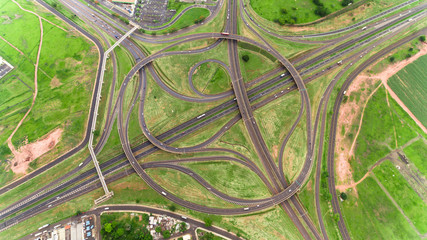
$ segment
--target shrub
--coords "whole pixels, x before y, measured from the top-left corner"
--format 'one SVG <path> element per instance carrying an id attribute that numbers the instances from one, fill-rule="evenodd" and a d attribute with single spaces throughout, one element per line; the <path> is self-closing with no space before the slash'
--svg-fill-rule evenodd
<path id="1" fill-rule="evenodd" d="M 288 12 L 286 8 L 281 8 L 281 13 L 283 14 L 287 14 Z"/>
<path id="2" fill-rule="evenodd" d="M 317 15 L 321 17 L 323 17 L 329 14 L 329 10 L 326 7 L 322 6 L 317 6 L 317 7 L 314 12 Z"/>
<path id="3" fill-rule="evenodd" d="M 212 226 L 212 222 L 213 222 L 211 218 L 207 217 L 204 219 L 205 225 L 207 227 L 208 227 Z"/>
<path id="4" fill-rule="evenodd" d="M 347 200 L 347 196 L 346 193 L 342 192 L 340 195 L 341 199 L 343 200 Z"/>
<path id="5" fill-rule="evenodd" d="M 162 232 L 162 236 L 166 239 L 170 237 L 171 236 L 171 232 L 167 230 L 166 230 Z"/>
<path id="6" fill-rule="evenodd" d="M 245 54 L 245 55 L 242 56 L 242 60 L 246 62 L 250 61 L 249 60 L 249 56 Z"/>
<path id="7" fill-rule="evenodd" d="M 171 205 L 167 207 L 169 208 L 168 209 L 173 212 L 176 210 L 176 206 L 175 205 Z"/>
<path id="8" fill-rule="evenodd" d="M 343 0 L 341 3 L 342 6 L 344 7 L 350 5 L 348 4 L 355 2 L 352 0 Z"/>

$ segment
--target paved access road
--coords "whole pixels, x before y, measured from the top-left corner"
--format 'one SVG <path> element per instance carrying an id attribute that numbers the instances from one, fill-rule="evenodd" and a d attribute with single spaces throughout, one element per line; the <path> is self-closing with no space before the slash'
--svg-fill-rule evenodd
<path id="1" fill-rule="evenodd" d="M 168 163 L 160 163 L 156 166 L 156 164 L 146 165 L 141 167 L 142 171 L 147 168 L 153 167 L 165 167 L 172 168 L 185 173 L 189 175 L 193 175 L 195 179 L 197 179 L 201 184 L 207 188 L 211 188 L 213 193 L 220 197 L 224 199 L 235 203 L 244 205 L 245 204 L 252 205 L 256 203 L 262 203 L 258 206 L 254 206 L 246 208 L 241 209 L 239 208 L 234 214 L 242 214 L 250 212 L 260 210 L 258 209 L 266 208 L 268 204 L 271 204 L 273 200 L 271 199 L 276 199 L 277 203 L 273 203 L 276 204 L 281 203 L 285 199 L 289 199 L 283 195 L 281 191 L 282 196 L 276 195 L 272 198 L 268 200 L 263 200 L 262 202 L 258 202 L 250 200 L 250 201 L 239 199 L 234 199 L 231 197 L 223 194 L 218 191 L 204 181 L 200 176 L 196 175 L 190 170 L 177 165 L 176 166 L 176 162 L 172 162 Z M 264 45 L 256 42 L 251 42 L 251 44 L 256 45 L 261 48 L 265 49 L 267 51 L 271 51 L 273 55 L 275 55 L 282 63 L 290 71 L 294 78 L 297 84 L 293 89 L 300 88 L 301 95 L 304 101 L 308 100 L 305 89 L 304 84 L 306 84 L 302 80 L 298 73 L 297 68 L 295 68 L 285 59 L 283 57 L 277 56 L 278 53 L 270 47 Z M 127 135 L 127 128 L 129 119 L 129 112 L 126 119 L 126 124 L 123 120 L 123 111 L 119 115 L 120 126 L 120 136 L 124 147 L 126 156 L 131 160 L 135 160 L 139 157 L 137 156 L 133 156 L 134 149 L 130 149 L 129 142 Z M 232 39 L 228 41 L 232 42 L 239 41 L 246 41 L 250 42 L 250 40 L 242 38 L 238 36 L 233 35 L 225 36 L 221 34 L 209 34 L 209 32 L 206 36 L 194 34 L 196 35 L 186 36 L 180 38 L 182 44 L 184 42 L 193 41 L 199 39 L 211 38 L 220 39 Z M 141 56 L 141 61 L 137 64 L 140 64 L 139 68 L 134 68 L 136 71 L 132 75 L 132 76 L 138 72 L 139 72 L 139 78 L 141 83 L 139 86 L 141 89 L 141 91 L 145 90 L 145 87 L 141 87 L 144 83 L 143 71 L 144 67 L 149 65 L 154 59 L 168 55 L 169 53 L 160 52 L 157 54 L 152 54 L 155 56 L 151 59 L 148 59 L 152 56 L 146 57 Z M 240 100 L 247 104 L 239 104 L 240 111 L 245 110 L 251 111 L 252 107 L 248 104 L 251 99 L 246 92 L 245 88 L 242 84 L 234 89 L 239 89 L 241 95 Z M 153 144 L 159 148 L 163 147 L 163 150 L 170 151 L 178 153 L 185 153 L 187 149 L 167 148 L 167 141 L 162 142 L 156 138 L 162 139 L 158 137 L 154 137 L 151 139 L 149 139 Z M 259 150 L 264 152 L 265 159 L 268 164 L 268 150 L 263 146 L 262 141 L 262 137 L 259 133 L 257 136 L 257 132 L 255 128 L 257 125 L 253 122 L 254 127 L 252 128 L 255 137 L 259 143 L 257 151 Z M 233 74 L 238 73 L 234 70 L 238 68 L 238 56 L 236 52 L 232 48 L 230 57 L 233 59 L 232 64 L 232 69 L 234 69 Z M 122 97 L 126 88 L 126 78 L 124 84 L 122 84 L 121 92 L 120 96 L 118 100 L 118 105 L 121 107 L 118 107 L 119 111 L 123 110 L 123 99 Z M 68 192 L 68 195 L 64 196 L 65 197 L 60 199 L 63 201 L 74 198 L 71 195 L 71 194 L 79 192 L 80 193 L 87 192 L 94 187 L 90 187 L 85 189 L 80 192 L 79 188 L 74 190 L 78 192 L 74 192 Z M 239 121 L 240 117 L 234 117 L 229 123 L 232 125 L 228 125 L 215 135 L 219 136 L 223 130 L 224 131 L 234 124 L 233 122 Z M 280 174 L 276 174 L 274 168 L 274 162 L 272 166 L 272 164 L 269 165 L 271 166 L 269 171 L 272 175 L 270 176 L 277 175 L 273 177 L 278 180 L 284 176 L 279 176 Z M 312 162 L 310 157 L 308 164 L 309 164 L 308 169 L 305 173 L 306 176 L 301 179 L 301 183 L 297 181 L 297 186 L 302 183 L 309 172 Z M 115 175 L 107 182 L 110 182 L 115 179 L 121 176 L 124 176 L 130 172 L 126 171 L 125 173 L 120 173 Z M 165 193 L 168 197 L 166 198 L 172 198 L 170 193 L 164 192 L 161 187 L 157 188 L 153 187 L 161 194 Z M 258 172 L 259 176 L 263 179 L 263 181 L 267 182 L 264 176 L 264 178 L 256 168 L 251 168 L 251 164 L 247 165 L 252 171 Z M 196 51 L 183 51 L 181 52 L 176 52 L 172 54 L 190 54 L 198 52 Z M 31 215 L 29 214 L 36 214 L 37 210 L 39 212 L 46 208 L 46 204 L 32 213 L 29 213 L 26 217 Z M 200 148 L 202 148 L 205 146 L 197 146 L 189 151 L 200 151 Z M 310 139 L 307 144 L 312 150 L 314 144 Z M 147 127 L 145 125 L 145 134 L 149 136 L 151 135 Z M 227 23 L 226 28 L 233 32 L 233 23 L 229 27 Z M 284 92 L 283 90 L 272 98 L 272 96 L 269 100 L 277 98 L 277 96 L 281 96 L 279 94 Z M 316 68 L 313 69 L 309 68 L 310 72 L 311 71 L 318 68 L 323 65 L 316 65 Z M 189 205 L 195 208 L 199 208 L 199 206 L 192 205 L 189 202 Z M 200 159 L 191 159 L 191 161 L 203 161 Z M 88 182 L 81 185 L 81 187 L 87 186 Z M 311 136 L 311 129 L 306 133 Z M 232 14 L 234 22 L 236 14 Z M 157 148 L 152 148 L 151 152 L 155 151 Z M 235 101 L 231 100 L 231 103 L 235 105 Z M 141 108 L 140 110 L 141 116 L 143 113 L 143 107 L 141 112 Z M 207 209 L 207 211 L 215 211 L 217 210 Z M 136 98 L 133 99 L 133 104 L 135 104 Z M 270 88 L 269 91 L 272 92 L 274 88 Z M 309 101 L 302 103 L 307 105 L 307 102 L 309 105 Z M 139 166 L 139 164 L 135 161 L 134 164 Z M 236 75 L 235 79 L 239 79 L 238 75 Z M 280 81 L 280 78 L 276 78 L 276 81 Z M 173 44 L 167 48 L 177 45 Z M 150 154 L 150 151 L 147 151 L 146 154 Z M 146 63 L 142 64 L 140 63 L 146 61 Z M 259 95 L 255 95 L 261 97 L 262 93 Z M 287 191 L 292 189 L 286 188 Z M 219 39 L 216 43 L 220 43 Z M 328 56 L 327 52 L 324 56 Z M 143 129 L 144 131 L 144 125 L 142 123 Z M 205 144 L 209 143 L 209 139 Z M 222 148 L 217 150 L 222 151 Z M 139 169 L 137 172 L 139 175 L 143 174 L 138 173 Z M 97 185 L 90 185 L 95 187 Z M 164 89 L 169 92 L 170 90 Z M 122 130 L 121 129 L 126 129 L 126 131 Z M 297 79 L 296 81 L 295 79 L 295 75 Z M 249 117 L 245 119 L 250 119 L 250 117 Z M 115 171 L 109 171 L 113 173 Z M 181 95 L 177 97 L 182 97 Z M 215 136 L 211 138 L 212 140 Z M 205 208 L 201 210 L 206 210 Z M 325 62 L 324 64 L 329 63 Z M 229 159 L 227 160 L 234 161 Z M 303 165 L 306 167 L 306 164 Z M 237 102 L 239 102 L 236 98 Z M 248 162 L 250 163 L 250 159 Z M 306 65 L 309 66 L 310 64 Z M 300 85 L 298 83 L 299 81 Z M 219 108 L 221 110 L 223 109 Z M 307 164 L 307 158 L 306 161 Z M 57 202 L 60 203 L 60 201 Z M 287 81 L 282 81 L 285 82 Z M 216 115 L 219 116 L 221 115 Z M 214 150 L 209 150 L 212 151 Z M 126 165 L 121 165 L 124 166 Z M 116 168 L 119 169 L 121 168 Z M 290 195 L 291 196 L 294 194 Z M 186 204 L 188 203 L 183 203 Z"/>

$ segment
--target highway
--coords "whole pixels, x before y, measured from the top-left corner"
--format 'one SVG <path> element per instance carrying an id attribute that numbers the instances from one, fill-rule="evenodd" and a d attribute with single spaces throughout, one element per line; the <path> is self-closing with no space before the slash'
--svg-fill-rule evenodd
<path id="1" fill-rule="evenodd" d="M 256 200 L 234 199 L 233 197 L 224 195 L 211 186 L 199 176 L 190 170 L 177 165 L 176 162 L 163 163 L 140 166 L 137 161 L 140 156 L 134 156 L 133 151 L 136 149 L 130 149 L 129 142 L 127 135 L 127 128 L 130 114 L 128 113 L 125 124 L 123 121 L 123 99 L 122 97 L 126 88 L 126 83 L 129 82 L 132 77 L 136 72 L 140 72 L 140 77 L 141 85 L 144 85 L 144 79 L 141 75 L 145 66 L 150 66 L 150 63 L 157 58 L 174 54 L 191 54 L 208 50 L 209 48 L 198 51 L 180 52 L 164 52 L 168 49 L 181 43 L 202 39 L 214 38 L 215 39 L 227 39 L 231 43 L 235 42 L 236 40 L 241 41 L 245 41 L 257 46 L 262 49 L 269 51 L 279 59 L 282 63 L 290 72 L 293 78 L 285 81 L 281 81 L 281 78 L 272 79 L 272 82 L 286 82 L 288 84 L 294 79 L 304 101 L 302 102 L 306 108 L 311 112 L 308 97 L 307 91 L 305 91 L 305 84 L 298 72 L 299 67 L 295 67 L 287 60 L 280 56 L 280 54 L 272 48 L 242 37 L 231 34 L 227 36 L 217 33 L 208 33 L 204 34 L 195 34 L 183 37 L 182 41 L 173 44 L 162 50 L 158 53 L 146 57 L 142 56 L 142 52 L 135 58 L 140 60 L 127 76 L 120 90 L 118 101 L 114 109 L 118 109 L 119 113 L 119 127 L 120 136 L 123 146 L 126 155 L 130 161 L 135 160 L 133 165 L 131 164 L 139 175 L 146 181 L 152 180 L 143 178 L 144 173 L 144 169 L 154 167 L 166 167 L 178 170 L 192 176 L 208 189 L 212 189 L 212 192 L 223 199 L 239 205 L 253 205 L 247 210 L 239 208 L 234 210 L 231 214 L 244 214 L 273 206 L 273 205 L 281 203 L 285 200 L 293 196 L 294 194 L 301 186 L 306 179 L 306 176 L 310 173 L 312 162 L 311 157 L 306 159 L 306 161 L 300 175 L 297 179 L 296 184 L 295 182 L 281 192 L 268 199 Z M 269 153 L 265 145 L 262 144 L 263 140 L 256 122 L 252 121 L 252 123 L 246 121 L 253 119 L 253 113 L 251 118 L 252 107 L 254 110 L 261 105 L 251 107 L 250 103 L 253 99 L 257 99 L 264 95 L 261 94 L 254 95 L 251 99 L 249 96 L 251 90 L 254 93 L 264 88 L 259 86 L 257 90 L 251 89 L 248 93 L 244 84 L 238 82 L 243 79 L 239 75 L 240 71 L 235 70 L 239 68 L 238 64 L 239 60 L 238 55 L 236 50 L 233 50 L 233 46 L 230 44 L 230 54 L 229 56 L 232 64 L 230 70 L 237 81 L 233 82 L 234 91 L 238 90 L 236 94 L 236 99 L 242 116 L 244 116 L 245 124 L 253 127 L 248 127 L 248 131 L 253 134 L 254 139 L 257 143 L 256 146 L 257 152 L 259 151 L 263 157 L 261 158 L 270 166 L 266 167 L 271 181 L 272 176 L 277 181 L 284 177 L 276 170 L 275 163 L 271 160 L 272 165 L 268 163 Z M 212 141 L 228 129 L 240 119 L 240 116 L 236 116 L 229 121 L 228 125 L 226 125 L 214 136 L 206 141 L 203 145 L 195 146 L 191 147 L 191 149 L 179 149 L 168 146 L 167 143 L 179 139 L 180 137 L 168 139 L 172 141 L 163 141 L 157 140 L 165 137 L 159 137 L 148 138 L 152 143 L 160 149 L 181 154 L 190 151 L 200 151 L 200 149 L 206 146 Z M 222 211 L 231 211 L 228 209 L 219 209 L 219 210 L 204 208 L 200 208 L 200 207 L 181 199 L 177 199 L 169 193 L 165 192 L 169 198 L 179 202 L 177 203 L 184 206 L 187 205 L 199 211 L 214 212 L 225 215 Z M 187 125 L 188 127 L 196 122 L 200 122 L 199 126 L 200 127 L 193 127 L 191 131 L 184 131 L 185 134 L 192 132 L 209 123 L 207 120 L 202 122 L 191 119 Z M 307 144 L 309 150 L 307 154 L 311 156 L 314 146 L 314 142 L 310 140 L 312 130 L 308 128 L 307 135 L 310 135 Z M 225 106 L 231 106 L 229 112 L 230 113 L 238 109 L 236 108 L 234 99 L 224 103 L 219 109 L 221 109 Z M 253 168 L 252 164 L 247 165 L 251 170 L 257 173 L 265 183 L 266 179 L 258 168 Z M 152 136 L 146 125 L 142 124 L 142 129 L 145 135 Z M 151 186 L 160 193 L 164 190 L 161 186 L 155 186 L 154 181 Z M 263 91 L 267 94 L 275 90 L 281 88 L 276 86 L 275 86 Z M 113 178 L 108 178 L 110 182 L 112 179 L 117 179 L 117 177 L 124 176 L 123 173 L 119 173 L 123 175 L 116 174 Z M 217 114 L 210 122 L 213 122 L 214 120 L 226 115 Z M 305 73 L 311 72 L 319 68 L 324 65 L 315 66 L 317 67 L 309 70 Z M 213 96 L 201 96 L 202 102 Z M 147 150 L 144 154 L 146 155 L 156 150 L 156 148 L 150 148 L 154 150 Z M 226 96 L 231 96 L 231 92 L 229 93 L 225 93 L 220 97 L 225 99 Z M 138 147 L 138 150 L 148 146 L 150 145 L 146 142 L 144 147 L 141 146 L 145 144 L 142 144 Z M 93 189 L 96 184 L 84 189 L 84 193 L 89 189 Z M 43 211 L 43 206 L 34 211 L 34 215 L 38 211 Z M 140 104 L 140 113 L 143 113 L 143 108 L 144 104 Z M 146 88 L 145 87 L 141 87 L 141 96 Z M 117 168 L 113 171 L 109 171 L 110 174 L 122 168 Z M 366 42 L 361 45 L 357 45 L 358 48 L 370 42 Z M 269 102 L 273 100 L 278 96 L 269 98 Z M 82 187 L 90 184 L 87 182 L 81 185 Z M 202 161 L 199 159 L 191 159 L 191 161 Z M 300 111 L 301 113 L 304 109 L 302 104 Z M 221 41 L 219 40 L 214 43 L 218 45 Z M 337 49 L 345 49 L 344 45 Z M 307 124 L 311 126 L 311 118 Z M 286 189 L 292 192 L 291 193 L 286 193 Z M 176 95 L 180 98 L 186 96 Z M 210 110 L 212 115 L 216 112 Z M 108 122 L 113 122 L 111 117 Z M 133 104 L 135 104 L 136 98 L 134 98 Z M 292 185 L 296 190 L 292 191 Z M 260 206 L 254 207 L 255 203 Z M 140 102 L 144 101 L 142 96 Z M 327 53 L 322 55 L 327 57 Z M 145 118 L 140 117 L 140 121 Z M 181 124 L 178 128 L 185 129 L 185 127 L 180 128 Z M 234 160 L 228 159 L 226 161 L 232 161 Z M 125 174 L 130 174 L 128 170 Z M 308 119 L 311 115 L 307 114 Z M 213 150 L 205 149 L 207 151 L 211 151 Z M 163 88 L 168 92 L 167 88 Z M 317 127 L 317 119 L 315 122 Z M 262 85 L 265 87 L 269 85 Z M 89 172 L 87 176 L 91 175 Z M 161 79 L 158 80 L 162 83 Z M 161 85 L 157 80 L 156 82 Z M 220 152 L 222 149 L 218 149 Z M 123 168 L 126 165 L 122 165 Z M 328 62 L 323 63 L 327 64 Z"/>

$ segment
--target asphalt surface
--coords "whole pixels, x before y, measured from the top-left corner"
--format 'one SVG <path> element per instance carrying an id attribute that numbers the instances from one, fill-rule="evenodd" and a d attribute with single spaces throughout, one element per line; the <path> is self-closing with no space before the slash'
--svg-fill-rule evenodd
<path id="1" fill-rule="evenodd" d="M 188 170 L 182 169 L 180 170 L 185 171 L 186 171 Z M 189 175 L 191 172 L 188 172 Z M 229 37 L 232 39 L 234 38 Z M 120 109 L 122 109 L 121 107 Z M 238 58 L 237 57 L 237 59 L 238 59 Z M 282 90 L 282 92 L 283 92 L 283 91 Z M 248 97 L 247 96 L 247 98 L 248 98 Z M 126 141 L 125 140 L 125 142 L 126 142 Z M 132 152 L 131 151 L 131 153 L 132 153 Z"/>

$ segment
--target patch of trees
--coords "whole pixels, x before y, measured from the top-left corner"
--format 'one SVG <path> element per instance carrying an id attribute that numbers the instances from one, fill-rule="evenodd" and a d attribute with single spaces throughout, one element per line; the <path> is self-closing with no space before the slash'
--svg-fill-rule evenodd
<path id="1" fill-rule="evenodd" d="M 332 198 L 331 194 L 329 193 L 328 184 L 328 179 L 329 175 L 328 172 L 325 171 L 321 173 L 321 178 L 320 193 L 322 198 L 327 201 L 330 201 Z"/>
<path id="2" fill-rule="evenodd" d="M 139 217 L 137 216 L 129 218 L 118 218 L 116 214 L 104 214 L 101 219 L 102 228 L 101 233 L 102 239 L 111 240 L 121 239 L 138 240 L 151 240 L 153 239 L 150 233 L 146 227 L 148 225 L 149 217 L 147 214 L 143 214 L 142 221 L 139 221 Z"/>
<path id="3" fill-rule="evenodd" d="M 354 3 L 354 1 L 352 0 L 342 0 L 341 5 L 344 7 L 349 5 L 350 4 Z"/>
<path id="4" fill-rule="evenodd" d="M 312 0 L 312 1 L 316 6 L 316 8 L 314 12 L 315 14 L 321 17 L 323 17 L 329 14 L 330 12 L 328 8 L 326 8 L 322 2 L 319 1 L 321 0 Z"/>
<path id="5" fill-rule="evenodd" d="M 204 232 L 203 236 L 199 236 L 198 239 L 201 240 L 213 240 L 215 236 L 213 233 L 209 232 Z"/>
<path id="6" fill-rule="evenodd" d="M 288 10 L 286 8 L 282 7 L 280 11 L 282 15 L 278 18 L 273 21 L 281 25 L 289 24 L 293 25 L 293 24 L 297 23 L 298 18 L 296 16 L 292 15 L 288 15 Z M 291 9 L 294 10 L 293 13 L 296 10 L 298 10 L 294 7 Z"/>
<path id="7" fill-rule="evenodd" d="M 206 217 L 204 220 L 205 226 L 207 227 L 211 227 L 213 222 L 213 221 L 210 217 Z"/>

